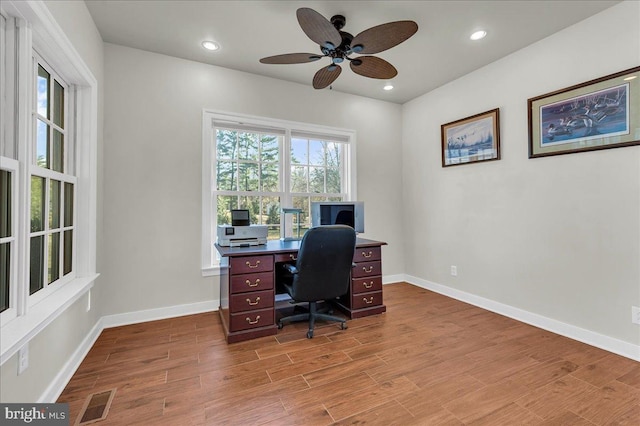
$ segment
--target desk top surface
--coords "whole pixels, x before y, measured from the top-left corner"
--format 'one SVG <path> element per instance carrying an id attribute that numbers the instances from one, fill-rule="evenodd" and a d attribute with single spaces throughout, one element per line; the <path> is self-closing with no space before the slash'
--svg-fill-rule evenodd
<path id="1" fill-rule="evenodd" d="M 221 256 L 226 257 L 280 253 L 295 252 L 299 250 L 300 244 L 300 240 L 292 241 L 270 240 L 264 245 L 241 247 L 225 247 L 214 244 Z M 356 238 L 356 247 L 364 247 L 385 245 L 388 243 L 379 241 L 361 238 Z"/>

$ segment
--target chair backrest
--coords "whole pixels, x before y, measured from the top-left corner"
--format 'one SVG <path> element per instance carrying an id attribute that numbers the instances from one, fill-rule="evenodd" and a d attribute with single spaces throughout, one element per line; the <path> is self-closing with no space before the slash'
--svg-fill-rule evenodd
<path id="1" fill-rule="evenodd" d="M 356 234 L 353 228 L 343 225 L 327 225 L 311 228 L 305 233 L 301 242 L 296 265 L 298 272 L 295 276 L 292 285 L 293 291 L 292 298 L 297 301 L 310 302 L 331 299 L 346 294 L 349 286 L 356 240 Z"/>

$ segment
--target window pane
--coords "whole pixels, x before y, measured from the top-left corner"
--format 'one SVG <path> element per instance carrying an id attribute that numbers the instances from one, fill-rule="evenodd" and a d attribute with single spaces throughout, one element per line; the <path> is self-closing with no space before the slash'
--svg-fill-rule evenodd
<path id="1" fill-rule="evenodd" d="M 291 192 L 307 192 L 307 167 L 303 166 L 293 166 L 291 170 Z"/>
<path id="2" fill-rule="evenodd" d="M 243 191 L 259 191 L 259 181 L 258 164 L 248 163 L 239 163 L 239 173 L 238 190 Z"/>
<path id="3" fill-rule="evenodd" d="M 61 186 L 61 182 L 56 180 L 50 180 L 49 195 L 49 229 L 55 229 L 60 227 L 60 206 Z"/>
<path id="4" fill-rule="evenodd" d="M 294 208 L 297 208 L 303 210 L 300 214 L 300 219 L 302 232 L 300 233 L 303 234 L 310 226 L 310 197 L 293 197 L 292 199 Z"/>
<path id="5" fill-rule="evenodd" d="M 9 294 L 10 276 L 10 243 L 6 243 L 4 244 L 0 244 L 0 312 L 1 312 L 9 308 L 9 300 L 10 292 Z"/>
<path id="6" fill-rule="evenodd" d="M 266 162 L 279 162 L 279 147 L 280 137 L 271 135 L 261 135 L 260 139 L 261 147 L 261 161 Z"/>
<path id="7" fill-rule="evenodd" d="M 280 197 L 263 197 L 262 201 L 263 219 L 262 224 L 268 225 L 268 239 L 280 239 L 280 216 L 281 212 Z"/>
<path id="8" fill-rule="evenodd" d="M 35 232 L 44 230 L 45 206 L 45 178 L 35 176 L 31 176 L 31 232 Z"/>
<path id="9" fill-rule="evenodd" d="M 12 207 L 12 188 L 11 179 L 12 177 L 11 172 L 4 170 L 0 170 L 0 238 L 4 237 L 8 237 L 12 235 L 12 225 L 11 227 L 12 219 L 11 215 Z"/>
<path id="10" fill-rule="evenodd" d="M 220 225 L 231 225 L 231 215 L 230 210 L 238 208 L 238 196 L 222 196 L 218 195 L 217 198 L 217 224 Z"/>
<path id="11" fill-rule="evenodd" d="M 48 248 L 48 279 L 47 283 L 49 284 L 59 279 L 60 275 L 60 233 L 53 233 L 49 235 Z"/>
<path id="12" fill-rule="evenodd" d="M 310 167 L 309 170 L 310 175 L 309 182 L 309 192 L 318 193 L 325 193 L 324 182 L 325 177 L 324 175 L 325 171 L 323 167 Z"/>
<path id="13" fill-rule="evenodd" d="M 58 82 L 54 80 L 54 85 L 53 116 L 53 122 L 62 128 L 64 128 L 64 89 Z"/>
<path id="14" fill-rule="evenodd" d="M 261 183 L 263 192 L 275 192 L 279 191 L 279 168 L 277 163 L 263 163 L 261 167 Z"/>
<path id="15" fill-rule="evenodd" d="M 237 159 L 237 132 L 233 131 L 225 130 L 216 130 L 216 157 L 219 159 Z"/>
<path id="16" fill-rule="evenodd" d="M 216 167 L 216 175 L 217 189 L 220 190 L 234 191 L 237 190 L 237 163 L 233 162 L 223 161 L 218 161 Z"/>
<path id="17" fill-rule="evenodd" d="M 344 145 L 335 143 L 327 143 L 326 156 L 327 164 L 326 177 L 327 193 L 342 193 L 341 165 L 342 163 L 342 149 Z"/>
<path id="18" fill-rule="evenodd" d="M 49 113 L 49 89 L 50 75 L 43 67 L 39 65 L 38 67 L 37 88 L 37 110 L 38 114 L 47 118 L 50 118 Z"/>
<path id="19" fill-rule="evenodd" d="M 51 169 L 62 173 L 64 168 L 64 135 L 57 130 L 53 129 L 53 138 L 52 145 L 51 149 L 52 153 Z"/>
<path id="20" fill-rule="evenodd" d="M 73 243 L 73 230 L 68 230 L 64 232 L 64 240 L 63 263 L 63 275 L 66 275 L 72 271 L 72 267 Z"/>
<path id="21" fill-rule="evenodd" d="M 31 237 L 30 252 L 30 295 L 43 288 L 44 255 L 44 236 Z"/>
<path id="22" fill-rule="evenodd" d="M 259 155 L 258 146 L 258 138 L 256 134 L 242 132 L 238 134 L 238 147 L 239 154 L 238 158 L 246 160 L 259 160 L 258 153 Z"/>
<path id="23" fill-rule="evenodd" d="M 36 158 L 36 164 L 41 167 L 45 168 L 49 168 L 49 126 L 44 122 L 38 119 L 37 122 L 37 135 Z"/>
<path id="24" fill-rule="evenodd" d="M 70 183 L 65 183 L 64 186 L 64 225 L 65 227 L 69 226 L 73 226 L 73 218 L 74 196 L 74 185 Z"/>
<path id="25" fill-rule="evenodd" d="M 325 164 L 325 142 L 315 140 L 311 140 L 309 144 L 309 150 L 310 164 L 317 165 L 321 165 L 321 166 Z"/>
<path id="26" fill-rule="evenodd" d="M 261 215 L 260 200 L 260 196 L 240 196 L 239 199 L 239 209 L 249 209 L 250 224 L 260 224 Z"/>
<path id="27" fill-rule="evenodd" d="M 291 164 L 308 164 L 307 139 L 297 139 L 293 138 L 291 141 Z"/>

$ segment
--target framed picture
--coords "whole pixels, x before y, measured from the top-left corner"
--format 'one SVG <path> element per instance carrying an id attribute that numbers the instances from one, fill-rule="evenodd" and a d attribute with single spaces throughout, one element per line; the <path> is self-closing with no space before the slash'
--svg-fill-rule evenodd
<path id="1" fill-rule="evenodd" d="M 640 144 L 640 66 L 530 99 L 528 105 L 529 158 L 621 147 Z"/>
<path id="2" fill-rule="evenodd" d="M 446 124 L 441 126 L 442 160 L 442 167 L 466 164 L 482 161 L 500 160 L 499 127 L 499 109 L 494 109 Z"/>

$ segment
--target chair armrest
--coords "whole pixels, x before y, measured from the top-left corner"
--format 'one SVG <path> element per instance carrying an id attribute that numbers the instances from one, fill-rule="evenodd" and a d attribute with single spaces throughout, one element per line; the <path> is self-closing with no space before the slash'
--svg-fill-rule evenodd
<path id="1" fill-rule="evenodd" d="M 296 265 L 284 263 L 286 264 L 283 264 L 283 268 L 289 273 L 293 275 L 293 274 L 297 274 L 299 272 L 295 266 Z"/>
<path id="2" fill-rule="evenodd" d="M 352 268 L 355 268 L 357 265 L 356 264 L 352 262 L 352 266 L 351 264 Z"/>

